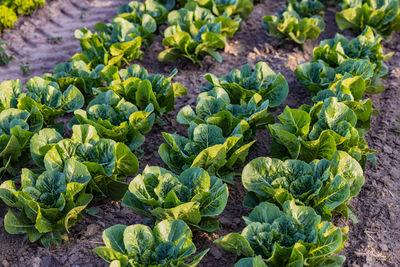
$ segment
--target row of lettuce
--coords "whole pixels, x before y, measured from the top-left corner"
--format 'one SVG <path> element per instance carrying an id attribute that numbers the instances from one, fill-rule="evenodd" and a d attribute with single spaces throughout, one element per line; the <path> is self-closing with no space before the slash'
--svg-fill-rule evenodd
<path id="1" fill-rule="evenodd" d="M 247 226 L 239 233 L 232 233 L 218 239 L 214 242 L 228 251 L 239 255 L 235 266 L 341 266 L 346 258 L 337 254 L 344 248 L 348 227 L 340 228 L 331 223 L 333 216 L 338 214 L 357 222 L 348 202 L 359 193 L 364 182 L 363 170 L 367 160 L 375 151 L 369 149 L 363 136 L 369 130 L 371 117 L 375 112 L 369 99 L 363 99 L 364 93 L 378 93 L 385 89 L 379 80 L 386 76 L 388 71 L 383 62 L 391 56 L 383 54 L 380 36 L 375 36 L 371 28 L 367 28 L 361 35 L 350 41 L 338 33 L 333 39 L 323 41 L 320 46 L 314 49 L 313 61 L 299 66 L 295 71 L 297 79 L 311 92 L 313 106 L 303 105 L 298 109 L 286 108 L 278 117 L 281 122 L 276 124 L 270 112 L 283 103 L 288 93 L 288 85 L 282 75 L 276 74 L 263 62 L 256 63 L 254 71 L 247 65 L 220 78 L 210 74 L 204 75 L 209 83 L 200 89 L 195 109 L 189 106 L 183 107 L 177 115 L 177 121 L 188 127 L 187 138 L 176 134 L 163 133 L 166 142 L 159 147 L 159 154 L 169 170 L 156 166 L 148 167 L 132 180 L 123 199 L 123 205 L 138 213 L 152 218 L 156 225 L 153 232 L 145 225 L 124 226 L 116 225 L 102 233 L 105 246 L 96 248 L 95 252 L 105 260 L 117 266 L 166 265 L 173 263 L 184 266 L 195 266 L 208 251 L 192 256 L 195 252 L 190 236 L 185 236 L 185 241 L 172 239 L 168 250 L 177 252 L 167 256 L 155 232 L 163 225 L 182 224 L 178 229 L 167 228 L 165 235 L 175 237 L 175 231 L 182 232 L 187 229 L 183 221 L 193 230 L 212 232 L 218 230 L 219 224 L 215 217 L 222 213 L 227 203 L 228 189 L 223 182 L 234 183 L 237 174 L 235 170 L 243 164 L 254 142 L 256 130 L 268 128 L 273 140 L 271 151 L 274 158 L 262 157 L 252 160 L 245 166 L 241 175 L 242 184 L 247 191 L 243 205 L 252 209 L 249 216 L 243 218 Z M 185 253 L 182 243 L 190 244 L 190 253 Z"/>
<path id="2" fill-rule="evenodd" d="M 288 0 L 286 8 L 280 11 L 277 16 L 268 15 L 263 18 L 263 26 L 271 36 L 280 39 L 287 39 L 302 45 L 308 39 L 316 40 L 325 28 L 325 24 L 323 19 L 324 11 L 324 4 L 329 4 L 329 1 L 309 0 Z M 336 13 L 336 20 L 338 27 L 342 30 L 350 29 L 358 33 L 363 32 L 365 28 L 369 27 L 373 29 L 375 33 L 381 35 L 384 39 L 389 39 L 392 32 L 400 30 L 400 6 L 399 1 L 395 0 L 382 1 L 376 0 L 344 0 L 341 4 L 342 11 Z"/>
<path id="3" fill-rule="evenodd" d="M 271 150 L 274 158 L 257 158 L 244 167 L 241 179 L 247 192 L 244 205 L 254 209 L 245 219 L 247 226 L 241 233 L 230 234 L 216 241 L 222 247 L 239 255 L 238 266 L 278 266 L 311 264 L 316 266 L 341 265 L 345 258 L 334 255 L 344 247 L 346 228 L 340 229 L 329 222 L 336 212 L 357 220 L 346 203 L 358 194 L 364 181 L 363 169 L 372 152 L 362 136 L 369 130 L 370 117 L 374 112 L 371 101 L 363 98 L 364 93 L 378 93 L 385 89 L 379 80 L 387 75 L 388 69 L 382 62 L 391 55 L 383 55 L 381 40 L 369 27 L 358 37 L 350 41 L 338 34 L 334 39 L 324 41 L 314 51 L 313 62 L 301 64 L 296 71 L 297 78 L 312 94 L 313 106 L 304 105 L 297 109 L 286 107 L 276 124 L 271 112 L 282 104 L 288 93 L 288 84 L 282 75 L 276 74 L 263 62 L 258 63 L 253 71 L 248 64 L 224 77 L 206 74 L 208 84 L 200 89 L 195 110 L 188 105 L 179 111 L 177 121 L 187 127 L 187 137 L 176 134 L 162 133 L 166 142 L 159 147 L 159 154 L 168 169 L 150 165 L 128 185 L 125 178 L 138 172 L 138 156 L 146 133 L 150 131 L 156 119 L 174 109 L 174 99 L 187 93 L 182 84 L 170 82 L 176 71 L 165 77 L 158 74 L 150 75 L 137 64 L 125 69 L 117 69 L 134 58 L 127 56 L 131 49 L 125 41 L 102 42 L 117 37 L 124 26 L 98 24 L 104 34 L 93 34 L 83 29 L 78 33 L 90 35 L 81 39 L 82 53 L 76 55 L 68 62 L 57 65 L 53 73 L 31 79 L 24 88 L 19 81 L 7 81 L 0 85 L 1 95 L 0 130 L 2 171 L 15 175 L 32 158 L 35 166 L 22 170 L 20 185 L 11 179 L 0 185 L 0 199 L 11 208 L 5 216 L 4 227 L 11 234 L 27 234 L 31 243 L 40 240 L 45 247 L 62 242 L 62 235 L 81 218 L 81 214 L 94 197 L 108 197 L 114 200 L 122 200 L 123 205 L 154 220 L 154 231 L 143 225 L 126 226 L 116 225 L 106 230 L 102 235 L 106 246 L 94 249 L 102 258 L 116 266 L 165 265 L 196 266 L 207 251 L 192 257 L 196 250 L 190 229 L 213 232 L 220 226 L 216 217 L 226 208 L 229 192 L 225 182 L 234 183 L 237 168 L 244 164 L 249 150 L 253 147 L 256 130 L 268 128 L 274 140 Z M 67 125 L 73 131 L 70 138 L 63 138 L 63 125 L 59 117 L 67 113 L 74 115 Z M 91 51 L 91 44 L 102 45 L 101 49 Z M 133 18 L 135 11 L 120 13 Z M 126 10 L 138 3 L 133 3 L 120 9 Z"/>
<path id="4" fill-rule="evenodd" d="M 374 35 L 372 28 L 366 28 L 362 34 L 350 41 L 338 33 L 333 39 L 322 41 L 319 47 L 314 49 L 312 62 L 302 64 L 295 70 L 296 77 L 309 91 L 312 97 L 313 106 L 303 105 L 297 109 L 286 107 L 282 114 L 278 116 L 280 123 L 267 125 L 273 138 L 271 152 L 274 158 L 263 157 L 252 160 L 243 170 L 242 183 L 248 192 L 244 201 L 244 205 L 253 209 L 248 217 L 244 217 L 246 226 L 241 233 L 230 233 L 214 242 L 228 251 L 236 253 L 242 258 L 234 266 L 341 266 L 346 258 L 336 254 L 344 248 L 348 227 L 339 228 L 330 222 L 335 214 L 358 221 L 347 202 L 359 193 L 364 182 L 363 170 L 367 160 L 375 151 L 369 149 L 364 137 L 370 127 L 370 118 L 375 112 L 369 99 L 365 99 L 364 94 L 382 92 L 385 88 L 379 81 L 389 73 L 383 62 L 391 56 L 384 54 L 380 42 L 382 38 Z"/>
<path id="5" fill-rule="evenodd" d="M 182 59 L 200 64 L 204 57 L 210 55 L 220 63 L 223 57 L 216 51 L 225 47 L 227 37 L 232 37 L 234 33 L 240 29 L 241 20 L 247 18 L 253 9 L 253 2 L 249 0 L 237 0 L 226 2 L 212 0 L 190 1 L 165 1 L 147 0 L 143 2 L 133 1 L 119 8 L 118 14 L 110 24 L 100 23 L 94 26 L 95 34 L 85 28 L 75 33 L 76 38 L 81 41 L 82 55 L 77 55 L 77 58 L 83 58 L 95 65 L 100 64 L 120 66 L 120 65 L 142 57 L 143 51 L 151 45 L 155 36 L 164 28 L 162 45 L 166 48 L 158 56 L 159 61 L 172 62 Z M 159 27 L 166 23 L 167 27 Z"/>
<path id="6" fill-rule="evenodd" d="M 17 15 L 29 15 L 42 6 L 46 4 L 46 0 L 2 0 L 0 3 L 0 33 L 5 29 L 9 29 L 13 28 L 15 23 L 18 19 Z"/>

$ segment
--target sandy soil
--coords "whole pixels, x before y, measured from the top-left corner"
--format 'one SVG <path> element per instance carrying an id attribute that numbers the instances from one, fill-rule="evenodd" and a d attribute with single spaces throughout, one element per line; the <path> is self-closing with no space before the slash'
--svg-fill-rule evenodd
<path id="1" fill-rule="evenodd" d="M 343 253 L 347 257 L 346 266 L 400 266 L 400 185 L 398 181 L 400 177 L 400 135 L 396 118 L 400 118 L 399 90 L 400 78 L 400 56 L 397 52 L 388 62 L 390 73 L 385 82 L 388 88 L 386 92 L 379 95 L 371 96 L 375 108 L 380 111 L 380 115 L 373 118 L 371 130 L 367 137 L 370 147 L 380 151 L 375 165 L 368 164 L 366 174 L 366 182 L 360 195 L 351 202 L 360 223 L 355 225 L 348 221 L 350 227 L 349 240 Z M 310 60 L 312 50 L 322 39 L 331 38 L 338 30 L 334 18 L 335 7 L 328 7 L 325 17 L 327 28 L 317 41 L 308 41 L 303 48 L 287 43 L 279 46 L 279 41 L 268 36 L 261 26 L 261 17 L 267 14 L 274 14 L 285 5 L 283 1 L 266 0 L 264 4 L 259 4 L 248 20 L 243 23 L 242 30 L 230 39 L 222 55 L 224 60 L 223 65 L 207 58 L 202 68 L 188 64 L 165 64 L 157 61 L 157 54 L 162 50 L 161 37 L 157 37 L 141 63 L 149 72 L 167 74 L 175 67 L 180 70 L 175 80 L 184 84 L 190 93 L 177 101 L 176 110 L 188 104 L 194 105 L 199 86 L 205 83 L 203 75 L 208 72 L 218 75 L 225 75 L 232 69 L 248 63 L 253 66 L 259 61 L 265 61 L 277 72 L 281 72 L 289 82 L 290 92 L 285 104 L 294 107 L 309 101 L 309 94 L 295 79 L 293 70 L 302 62 Z M 56 63 L 67 60 L 78 51 L 79 45 L 73 38 L 73 30 L 85 26 L 89 27 L 100 21 L 108 21 L 114 16 L 116 8 L 127 0 L 106 1 L 102 0 L 83 1 L 73 0 L 55 0 L 29 18 L 23 18 L 14 30 L 6 33 L 2 37 L 11 44 L 15 55 L 14 61 L 5 68 L 0 68 L 0 80 L 20 78 L 26 81 L 19 69 L 19 60 L 29 61 L 33 75 L 51 71 Z M 23 240 L 21 236 L 14 236 L 6 233 L 0 220 L 0 263 L 6 266 L 108 266 L 90 250 L 102 244 L 101 233 L 106 227 L 116 224 L 152 223 L 147 219 L 135 214 L 118 203 L 112 203 L 106 200 L 91 203 L 91 208 L 99 210 L 96 215 L 86 214 L 84 219 L 71 229 L 70 240 L 60 246 L 47 250 Z M 229 186 L 230 194 L 227 208 L 219 218 L 222 226 L 215 234 L 195 233 L 194 240 L 200 251 L 210 246 L 211 250 L 199 266 L 233 266 L 236 257 L 211 244 L 213 240 L 230 232 L 242 230 L 244 223 L 241 217 L 249 212 L 241 206 L 245 192 L 238 177 L 235 186 Z M 140 160 L 142 170 L 147 165 L 163 165 L 157 151 L 162 141 L 161 131 L 185 133 L 185 129 L 175 121 L 176 111 L 164 116 L 165 126 L 156 126 L 146 137 L 146 144 L 142 147 L 146 153 Z M 268 155 L 271 138 L 266 131 L 260 131 L 257 136 L 257 146 L 248 159 Z M 393 34 L 391 41 L 383 43 L 386 51 L 400 52 L 400 34 Z M 56 43 L 49 41 L 49 37 L 63 36 L 62 40 Z M 1 219 L 6 211 L 6 207 L 0 207 Z M 87 9 L 81 20 L 82 8 Z M 336 223 L 345 224 L 339 217 Z M 355 36 L 349 32 L 344 32 L 348 36 Z"/>

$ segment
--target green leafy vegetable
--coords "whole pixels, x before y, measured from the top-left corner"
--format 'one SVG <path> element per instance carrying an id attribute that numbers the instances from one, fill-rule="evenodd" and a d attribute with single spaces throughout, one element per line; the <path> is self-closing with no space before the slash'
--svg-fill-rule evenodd
<path id="1" fill-rule="evenodd" d="M 244 218 L 247 225 L 241 233 L 233 233 L 216 240 L 215 243 L 230 252 L 235 253 L 240 256 L 249 257 L 241 260 L 234 266 L 303 266 L 307 265 L 312 266 L 341 266 L 345 260 L 344 256 L 335 255 L 344 247 L 347 236 L 343 235 L 349 230 L 346 228 L 341 229 L 336 227 L 330 222 L 322 221 L 320 215 L 319 217 L 311 207 L 297 206 L 294 201 L 287 200 L 283 205 L 282 211 L 272 203 L 262 202 L 251 212 L 249 216 Z M 262 265 L 260 258 L 254 256 L 261 256 L 264 261 Z M 255 262 L 257 265 L 249 265 Z"/>
<path id="2" fill-rule="evenodd" d="M 254 8 L 253 1 L 247 0 L 196 0 L 197 3 L 202 7 L 212 10 L 213 14 L 218 16 L 222 15 L 226 15 L 232 17 L 238 16 L 243 19 L 246 19 L 252 12 Z"/>
<path id="3" fill-rule="evenodd" d="M 222 62 L 222 56 L 215 51 L 224 47 L 226 42 L 226 37 L 232 37 L 235 32 L 239 29 L 240 23 L 240 19 L 232 19 L 227 16 L 218 16 L 213 15 L 211 10 L 201 7 L 195 2 L 188 2 L 183 9 L 171 11 L 168 15 L 168 21 L 170 25 L 164 32 L 164 37 L 162 44 L 168 48 L 160 53 L 158 57 L 159 61 L 173 62 L 180 58 L 192 61 L 191 62 L 200 64 L 206 55 L 209 55 L 219 62 Z"/>
<path id="4" fill-rule="evenodd" d="M 2 4 L 16 11 L 16 13 L 23 15 L 30 15 L 34 11 L 47 3 L 46 2 L 45 0 L 1 0 Z"/>
<path id="5" fill-rule="evenodd" d="M 400 16 L 399 1 L 395 0 L 386 0 L 382 1 L 378 0 L 345 0 L 343 3 L 341 12 L 336 13 L 336 22 L 341 30 L 350 29 L 357 32 L 361 32 L 368 26 L 372 27 L 377 32 L 385 38 L 388 39 L 393 31 L 400 31 Z"/>
<path id="6" fill-rule="evenodd" d="M 108 65 L 114 65 L 118 67 L 123 63 L 128 64 L 132 60 L 136 59 L 142 56 L 143 52 L 141 50 L 143 40 L 140 36 L 140 33 L 136 26 L 123 18 L 116 18 L 113 23 L 108 25 L 102 24 L 96 25 L 96 30 L 100 31 L 100 34 L 91 32 L 89 29 L 83 28 L 75 32 L 75 37 L 81 42 L 82 54 L 75 55 L 74 58 L 84 56 L 89 58 L 91 68 L 101 64 Z"/>
<path id="7" fill-rule="evenodd" d="M 136 157 L 124 143 L 118 143 L 110 139 L 101 139 L 92 125 L 74 125 L 72 139 L 62 139 L 54 130 L 44 129 L 32 138 L 31 147 L 31 151 L 32 157 L 38 166 L 51 170 L 61 171 L 65 166 L 68 160 L 72 158 L 82 163 L 86 166 L 92 177 L 88 190 L 93 193 L 105 197 L 109 197 L 113 200 L 120 200 L 129 186 L 125 183 L 126 177 L 135 174 L 138 170 L 138 161 Z"/>
<path id="8" fill-rule="evenodd" d="M 228 137 L 224 137 L 222 129 L 215 125 L 203 124 L 191 124 L 188 131 L 189 138 L 184 137 L 177 134 L 162 133 L 164 138 L 168 142 L 162 144 L 158 151 L 162 159 L 169 169 L 176 173 L 180 173 L 184 170 L 191 167 L 200 167 L 207 171 L 210 175 L 214 175 L 228 182 L 233 183 L 236 174 L 233 171 L 234 167 L 242 165 L 246 158 L 249 150 L 255 141 L 247 143 L 243 141 L 245 132 L 249 130 L 249 126 L 247 122 L 242 120 Z"/>
<path id="9" fill-rule="evenodd" d="M 223 89 L 219 87 L 215 87 L 214 89 L 199 94 L 197 98 L 197 105 L 195 111 L 188 105 L 182 108 L 177 115 L 177 121 L 186 126 L 190 126 L 190 124 L 208 124 L 215 125 L 222 129 L 224 137 L 228 137 L 243 119 L 249 124 L 250 130 L 246 132 L 245 139 L 248 140 L 254 138 L 256 129 L 265 129 L 267 124 L 276 122 L 271 113 L 268 112 L 269 100 L 263 101 L 261 95 L 255 93 L 249 101 L 241 104 L 231 104 L 231 100 L 228 93 Z"/>
<path id="10" fill-rule="evenodd" d="M 171 266 L 196 267 L 208 251 L 208 249 L 192 257 L 191 256 L 196 252 L 196 248 L 192 241 L 192 233 L 187 225 L 182 220 L 164 220 L 155 226 L 153 230 L 149 226 L 138 224 L 129 226 L 121 225 L 115 225 L 107 229 L 103 233 L 103 240 L 106 246 L 94 248 L 94 252 L 106 261 L 110 263 L 110 266 L 119 266 L 123 267 L 132 266 Z"/>
<path id="11" fill-rule="evenodd" d="M 84 95 L 86 99 L 92 98 L 93 94 L 92 88 L 102 86 L 103 78 L 101 78 L 107 76 L 101 73 L 105 70 L 103 65 L 100 65 L 93 69 L 89 66 L 91 60 L 85 57 L 81 57 L 80 59 L 73 59 L 69 62 L 64 62 L 56 65 L 53 71 L 53 74 L 48 74 L 44 77 L 48 80 L 52 81 L 57 82 L 61 90 L 64 91 L 71 85 L 77 87 Z"/>
<path id="12" fill-rule="evenodd" d="M 277 107 L 284 102 L 288 94 L 289 88 L 286 79 L 281 74 L 277 74 L 264 62 L 258 62 L 255 66 L 254 72 L 248 64 L 243 65 L 241 69 L 235 69 L 230 72 L 229 75 L 223 76 L 219 78 L 212 74 L 206 74 L 205 77 L 209 82 L 205 87 L 200 88 L 201 92 L 209 91 L 215 88 L 222 87 L 228 94 L 232 104 L 242 104 L 243 102 L 248 103 L 254 95 L 258 94 L 262 97 L 262 101 L 268 100 L 271 108 Z"/>
<path id="13" fill-rule="evenodd" d="M 48 248 L 52 243 L 60 244 L 63 241 L 61 235 L 64 233 L 80 219 L 80 214 L 86 207 L 92 199 L 92 195 L 85 193 L 85 188 L 91 178 L 89 171 L 83 164 L 73 159 L 67 159 L 65 166 L 61 171 L 53 170 L 47 170 L 41 173 L 36 173 L 28 169 L 22 169 L 21 186 L 18 190 L 13 181 L 5 181 L 0 187 L 0 197 L 6 205 L 19 211 L 9 210 L 4 219 L 4 225 L 7 232 L 11 234 L 27 234 L 31 243 L 40 240 L 43 245 Z"/>
<path id="14" fill-rule="evenodd" d="M 346 37 L 338 33 L 337 33 L 333 39 L 328 39 L 321 41 L 320 46 L 314 49 L 313 54 L 313 61 L 321 60 L 328 64 L 329 66 L 334 68 L 340 66 L 347 59 L 368 59 L 373 65 L 375 76 L 381 78 L 385 78 L 388 72 L 388 68 L 383 62 L 391 57 L 394 53 L 390 53 L 384 56 L 383 48 L 380 43 L 382 39 L 379 35 L 374 34 L 372 28 L 366 27 L 364 31 L 358 36 L 349 41 Z"/>
<path id="15" fill-rule="evenodd" d="M 338 151 L 335 155 L 332 161 L 322 159 L 313 161 L 309 164 L 299 160 L 290 160 L 282 161 L 278 159 L 262 157 L 254 159 L 243 168 L 242 182 L 248 193 L 246 197 L 245 205 L 251 207 L 263 201 L 274 202 L 283 205 L 286 200 L 294 200 L 299 204 L 311 207 L 325 220 L 331 220 L 334 212 L 342 213 L 348 218 L 349 209 L 347 206 L 348 201 L 359 193 L 364 182 L 363 172 L 361 167 L 356 160 L 343 151 Z"/>
<path id="16" fill-rule="evenodd" d="M 178 176 L 160 167 L 151 167 L 147 166 L 141 175 L 136 176 L 130 183 L 129 188 L 123 199 L 123 205 L 135 211 L 154 218 L 158 221 L 166 219 L 180 219 L 197 229 L 210 232 L 216 231 L 219 225 L 217 220 L 212 218 L 221 214 L 227 204 L 228 196 L 228 187 L 218 178 L 210 175 L 202 169 L 197 167 L 187 169 Z"/>
<path id="17" fill-rule="evenodd" d="M 161 4 L 154 0 L 148 0 L 143 3 L 136 1 L 132 1 L 129 3 L 121 6 L 118 10 L 118 16 L 126 19 L 129 21 L 136 23 L 141 23 L 141 20 L 146 21 L 147 25 L 151 24 L 153 28 L 154 25 L 152 20 L 154 19 L 158 24 L 164 23 L 167 19 L 168 14 L 168 10 Z"/>
<path id="18" fill-rule="evenodd" d="M 9 29 L 13 28 L 15 23 L 18 19 L 17 16 L 13 10 L 3 5 L 0 5 L 0 33 L 5 29 Z"/>
<path id="19" fill-rule="evenodd" d="M 71 85 L 63 92 L 60 89 L 57 83 L 46 80 L 39 77 L 35 77 L 27 81 L 26 88 L 29 92 L 25 96 L 21 96 L 18 102 L 18 109 L 30 110 L 32 107 L 36 107 L 42 114 L 47 124 L 53 124 L 56 117 L 60 116 L 66 113 L 71 113 L 80 108 L 84 105 L 84 97 L 80 91 L 75 86 Z"/>
<path id="20" fill-rule="evenodd" d="M 287 106 L 283 113 L 277 117 L 283 124 L 275 124 L 269 125 L 269 129 L 274 141 L 271 151 L 274 157 L 297 159 L 309 162 L 315 159 L 323 159 L 332 160 L 337 150 L 345 151 L 358 161 L 365 168 L 367 154 L 376 152 L 369 149 L 367 144 L 362 135 L 363 131 L 358 132 L 357 125 L 357 114 L 349 107 L 345 103 L 339 102 L 337 98 L 330 97 L 312 107 L 309 113 L 300 109 L 291 109 Z"/>
<path id="21" fill-rule="evenodd" d="M 381 84 L 380 77 L 378 77 L 382 74 L 374 72 L 374 65 L 367 59 L 345 59 L 337 68 L 333 68 L 321 60 L 301 64 L 296 68 L 295 72 L 297 80 L 303 84 L 311 93 L 316 93 L 321 90 L 326 89 L 334 82 L 342 79 L 345 74 L 346 77 L 353 76 L 361 76 L 365 81 L 366 93 L 379 93 L 385 91 L 385 86 Z"/>
<path id="22" fill-rule="evenodd" d="M 5 109 L 0 112 L 0 155 L 1 165 L 0 172 L 6 171 L 14 176 L 20 171 L 19 167 L 26 163 L 29 160 L 26 156 L 25 150 L 29 146 L 29 142 L 33 134 L 41 129 L 43 125 L 43 115 L 33 106 L 30 112 L 13 108 L 9 108 Z"/>
<path id="23" fill-rule="evenodd" d="M 75 124 L 89 124 L 95 127 L 100 137 L 104 138 L 108 138 L 118 142 L 123 142 L 128 145 L 131 150 L 137 150 L 143 143 L 145 139 L 142 134 L 150 131 L 154 123 L 155 118 L 154 107 L 151 103 L 146 106 L 144 110 L 139 110 L 138 107 L 122 98 L 112 91 L 110 90 L 100 94 L 88 104 L 86 110 L 78 110 L 74 112 L 75 116 L 69 125 L 71 127 Z"/>
<path id="24" fill-rule="evenodd" d="M 106 90 L 111 90 L 131 103 L 137 106 L 140 110 L 144 110 L 151 104 L 154 108 L 154 112 L 158 115 L 163 115 L 174 110 L 175 97 L 176 98 L 187 94 L 187 90 L 182 84 L 177 82 L 173 83 L 171 82 L 173 78 L 177 73 L 176 68 L 166 77 L 160 74 L 149 74 L 145 68 L 141 68 L 139 65 L 135 64 L 126 69 L 119 70 L 119 78 L 114 80 L 109 87 L 103 89 Z"/>
<path id="25" fill-rule="evenodd" d="M 287 9 L 282 11 L 278 16 L 265 16 L 263 19 L 263 25 L 270 35 L 279 39 L 288 39 L 300 44 L 304 43 L 304 42 L 309 39 L 316 40 L 325 27 L 325 24 L 321 16 L 323 12 L 322 11 L 323 5 L 321 2 L 312 0 L 302 0 L 300 3 L 295 0 L 291 0 L 288 4 Z"/>

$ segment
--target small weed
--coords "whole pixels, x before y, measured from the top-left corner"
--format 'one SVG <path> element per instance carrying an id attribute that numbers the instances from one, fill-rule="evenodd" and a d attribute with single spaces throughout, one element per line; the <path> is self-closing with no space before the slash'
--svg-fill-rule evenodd
<path id="1" fill-rule="evenodd" d="M 6 42 L 4 41 L 0 41 L 0 66 L 4 66 L 8 64 L 13 57 L 12 55 L 8 55 L 3 47 L 3 45 L 6 45 Z"/>
<path id="2" fill-rule="evenodd" d="M 29 62 L 21 61 L 20 64 L 20 69 L 22 72 L 23 76 L 27 76 L 29 75 L 31 71 L 31 66 L 30 68 Z"/>
<path id="3" fill-rule="evenodd" d="M 82 20 L 84 18 L 85 14 L 88 10 L 88 8 L 82 8 L 81 11 L 80 19 Z"/>
<path id="4" fill-rule="evenodd" d="M 63 39 L 63 37 L 61 36 L 55 36 L 53 37 L 49 37 L 47 41 L 49 42 L 47 43 L 56 44 L 62 41 Z"/>

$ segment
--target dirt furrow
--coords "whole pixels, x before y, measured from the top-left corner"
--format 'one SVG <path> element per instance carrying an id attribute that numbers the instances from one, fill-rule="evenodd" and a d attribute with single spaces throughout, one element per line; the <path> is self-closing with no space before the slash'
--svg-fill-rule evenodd
<path id="1" fill-rule="evenodd" d="M 0 68 L 0 81 L 19 78 L 25 81 L 33 76 L 52 71 L 55 65 L 61 62 L 69 60 L 75 53 L 79 52 L 79 41 L 74 38 L 74 31 L 83 27 L 92 28 L 97 22 L 109 22 L 116 14 L 117 8 L 123 4 L 130 1 L 124 0 L 86 0 L 82 1 L 74 0 L 53 0 L 42 8 L 38 10 L 30 17 L 21 18 L 14 29 L 5 31 L 0 38 L 8 43 L 7 51 L 14 56 L 13 60 L 6 66 Z M 30 66 L 30 71 L 28 76 L 24 77 L 20 67 L 23 63 Z"/>

